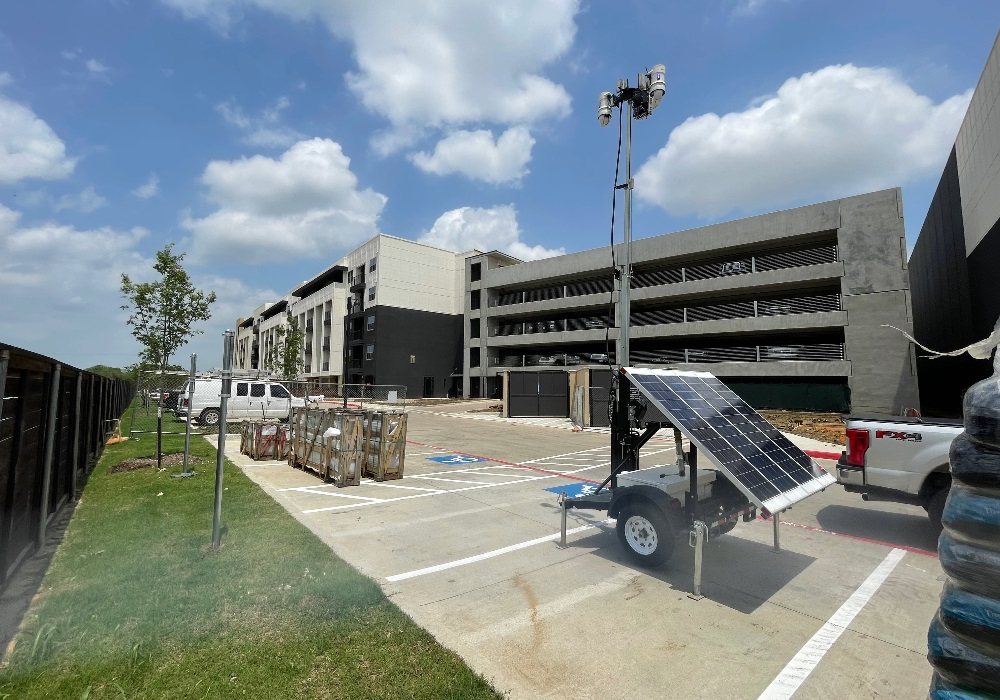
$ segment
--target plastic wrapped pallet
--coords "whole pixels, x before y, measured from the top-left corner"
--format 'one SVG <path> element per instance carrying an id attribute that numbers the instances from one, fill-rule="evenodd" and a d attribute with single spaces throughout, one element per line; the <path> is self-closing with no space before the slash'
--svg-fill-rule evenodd
<path id="1" fill-rule="evenodd" d="M 935 671 L 929 696 L 935 700 L 971 700 L 975 698 L 995 698 L 1000 688 L 1000 353 L 999 349 L 994 356 L 994 375 L 969 389 L 963 402 L 965 431 L 953 442 L 950 453 L 952 484 L 942 518 L 944 529 L 939 541 L 940 562 L 948 577 L 941 598 L 941 605 L 930 627 L 928 637 L 929 659 Z"/>
<path id="2" fill-rule="evenodd" d="M 399 411 L 369 411 L 366 421 L 366 433 L 365 474 L 377 481 L 381 481 L 402 478 L 404 469 L 406 437 L 407 414 Z"/>
<path id="3" fill-rule="evenodd" d="M 286 425 L 265 421 L 248 421 L 241 424 L 241 441 L 240 452 L 256 460 L 275 460 L 284 459 L 288 453 L 288 430 Z"/>

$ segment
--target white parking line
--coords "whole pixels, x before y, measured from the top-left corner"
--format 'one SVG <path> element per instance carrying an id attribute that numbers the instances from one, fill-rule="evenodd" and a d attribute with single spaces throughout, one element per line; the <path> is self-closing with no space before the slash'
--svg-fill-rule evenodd
<path id="1" fill-rule="evenodd" d="M 758 698 L 758 700 L 789 700 L 812 672 L 827 652 L 851 623 L 856 616 L 872 597 L 907 552 L 897 548 L 892 550 L 880 564 L 816 634 L 807 642 Z"/>
<path id="2" fill-rule="evenodd" d="M 551 535 L 524 542 L 454 561 L 386 577 L 386 581 L 395 582 L 450 569 L 481 561 L 546 542 L 552 541 L 561 538 L 560 532 Z M 599 525 L 614 522 L 611 518 L 599 523 L 577 527 L 566 531 L 568 535 L 599 527 Z"/>

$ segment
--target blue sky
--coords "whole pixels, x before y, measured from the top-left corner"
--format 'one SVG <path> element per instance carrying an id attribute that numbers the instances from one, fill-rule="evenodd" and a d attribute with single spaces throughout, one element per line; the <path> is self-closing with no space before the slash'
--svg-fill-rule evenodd
<path id="1" fill-rule="evenodd" d="M 219 365 L 222 330 L 263 301 L 277 298 L 380 231 L 457 250 L 499 248 L 526 259 L 598 247 L 607 243 L 618 122 L 602 130 L 596 120 L 597 95 L 658 62 L 667 65 L 667 92 L 659 109 L 634 129 L 634 237 L 649 236 L 887 187 L 902 186 L 908 242 L 912 247 L 971 94 L 1000 26 L 1000 4 L 973 0 L 948 5 L 930 1 L 710 0 L 691 2 L 512 0 L 501 3 L 314 0 L 53 0 L 4 4 L 0 16 L 0 340 L 80 366 L 131 364 L 138 353 L 120 309 L 120 273 L 147 279 L 155 251 L 175 241 L 197 286 L 219 294 L 213 318 L 175 361 L 197 351 L 200 366 Z"/>

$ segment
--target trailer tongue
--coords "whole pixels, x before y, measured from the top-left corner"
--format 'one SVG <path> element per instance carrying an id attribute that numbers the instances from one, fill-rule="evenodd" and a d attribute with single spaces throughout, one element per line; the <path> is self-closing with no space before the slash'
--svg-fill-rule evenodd
<path id="1" fill-rule="evenodd" d="M 612 468 L 609 476 L 594 493 L 573 498 L 562 497 L 562 543 L 565 547 L 566 513 L 569 509 L 602 510 L 617 519 L 618 540 L 633 560 L 643 566 L 659 566 L 671 557 L 676 537 L 686 531 L 695 550 L 694 596 L 700 596 L 701 563 L 704 540 L 730 532 L 739 520 L 752 521 L 759 510 L 764 517 L 773 516 L 775 550 L 779 549 L 778 514 L 801 500 L 835 483 L 835 479 L 710 373 L 621 367 L 612 388 Z M 658 431 L 673 427 L 677 457 L 674 465 L 639 469 L 639 451 Z M 688 453 L 683 452 L 682 435 L 691 443 Z M 699 467 L 699 452 L 710 468 Z"/>

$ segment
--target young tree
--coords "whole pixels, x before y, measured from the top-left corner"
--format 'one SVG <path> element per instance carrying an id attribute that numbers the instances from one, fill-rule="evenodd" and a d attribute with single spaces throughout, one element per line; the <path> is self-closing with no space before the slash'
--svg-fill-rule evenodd
<path id="1" fill-rule="evenodd" d="M 305 339 L 304 333 L 299 329 L 297 321 L 289 315 L 287 319 L 287 327 L 278 327 L 275 332 L 277 337 L 274 345 L 269 351 L 265 360 L 265 369 L 277 373 L 281 379 L 290 381 L 296 379 L 304 367 L 304 361 L 302 357 Z"/>
<path id="2" fill-rule="evenodd" d="M 174 244 L 170 243 L 157 253 L 154 269 L 160 276 L 157 281 L 134 283 L 127 274 L 122 274 L 121 292 L 127 303 L 120 308 L 131 313 L 127 322 L 132 328 L 132 333 L 142 346 L 140 356 L 142 365 L 151 365 L 162 371 L 167 370 L 170 357 L 194 335 L 203 332 L 194 328 L 195 323 L 210 319 L 209 306 L 217 300 L 214 292 L 205 293 L 194 288 L 187 273 L 182 266 L 184 254 L 176 255 L 172 253 Z"/>

